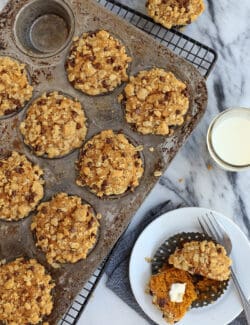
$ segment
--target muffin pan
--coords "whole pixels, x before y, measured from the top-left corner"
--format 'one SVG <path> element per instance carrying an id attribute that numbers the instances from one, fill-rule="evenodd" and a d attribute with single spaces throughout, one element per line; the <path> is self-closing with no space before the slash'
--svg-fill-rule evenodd
<path id="1" fill-rule="evenodd" d="M 134 192 L 126 192 L 123 196 L 101 199 L 87 189 L 77 186 L 75 182 L 76 176 L 75 164 L 79 154 L 79 149 L 62 158 L 54 159 L 38 158 L 24 143 L 19 128 L 30 102 L 19 112 L 13 116 L 0 120 L 0 154 L 4 155 L 11 150 L 15 150 L 25 155 L 44 170 L 45 188 L 44 202 L 60 191 L 80 196 L 84 201 L 92 205 L 95 211 L 102 214 L 99 240 L 87 259 L 74 264 L 64 264 L 60 269 L 54 269 L 46 263 L 45 255 L 35 245 L 35 241 L 30 230 L 32 214 L 22 221 L 14 222 L 0 221 L 0 258 L 9 261 L 21 256 L 35 258 L 46 267 L 54 279 L 56 284 L 54 291 L 54 308 L 47 320 L 50 324 L 56 324 L 93 272 L 107 255 L 127 226 L 130 220 L 184 142 L 196 126 L 206 109 L 207 93 L 204 80 L 193 66 L 160 45 L 150 37 L 103 8 L 92 0 L 66 0 L 23 0 L 17 1 L 11 0 L 0 15 L 0 55 L 12 57 L 25 63 L 34 87 L 33 99 L 45 92 L 57 90 L 76 98 L 81 102 L 87 117 L 88 130 L 86 140 L 105 129 L 122 130 L 132 143 L 143 146 L 144 172 L 139 185 Z M 128 71 L 131 76 L 142 70 L 157 66 L 173 72 L 181 80 L 187 84 L 190 100 L 190 106 L 183 125 L 174 129 L 173 135 L 166 137 L 162 136 L 142 135 L 134 131 L 124 120 L 124 113 L 116 97 L 123 91 L 124 83 L 108 95 L 90 97 L 74 89 L 68 81 L 64 66 L 73 37 L 85 32 L 105 29 L 122 41 L 133 60 Z"/>

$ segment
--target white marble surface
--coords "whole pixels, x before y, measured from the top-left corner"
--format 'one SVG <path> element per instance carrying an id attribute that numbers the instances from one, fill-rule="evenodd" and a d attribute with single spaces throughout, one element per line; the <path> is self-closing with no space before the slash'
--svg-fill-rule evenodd
<path id="1" fill-rule="evenodd" d="M 238 1 L 234 0 L 211 0 L 206 2 L 207 10 L 198 21 L 185 29 L 186 34 L 214 48 L 219 53 L 219 59 L 215 68 L 208 80 L 207 84 L 209 92 L 209 102 L 207 112 L 200 124 L 173 162 L 158 184 L 137 213 L 134 223 L 151 207 L 168 199 L 178 202 L 183 200 L 189 205 L 207 207 L 217 210 L 234 219 L 248 236 L 250 239 L 250 171 L 239 173 L 227 173 L 216 166 L 211 160 L 207 151 L 205 139 L 208 124 L 217 113 L 227 107 L 236 105 L 250 107 L 250 57 L 249 53 L 250 45 L 250 39 L 249 35 L 250 29 L 249 21 L 250 13 L 250 4 L 249 0 Z M 105 275 L 100 282 L 78 324 L 83 325 L 147 325 L 146 321 L 141 318 L 110 291 L 105 286 Z M 145 2 L 141 0 L 122 0 L 123 3 L 143 11 Z M 0 7 L 6 1 L 0 0 Z M 212 166 L 211 170 L 207 169 L 208 164 Z M 250 139 L 244 139 L 249 145 Z M 178 179 L 183 179 L 182 183 Z"/>

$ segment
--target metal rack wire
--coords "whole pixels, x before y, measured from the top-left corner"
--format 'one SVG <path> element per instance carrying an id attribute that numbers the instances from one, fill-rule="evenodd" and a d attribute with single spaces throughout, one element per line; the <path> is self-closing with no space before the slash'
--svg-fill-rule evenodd
<path id="1" fill-rule="evenodd" d="M 155 23 L 154 21 L 145 15 L 134 10 L 114 0 L 96 0 L 101 4 L 108 9 L 140 29 L 148 33 L 163 45 L 172 50 L 176 54 L 182 57 L 193 64 L 206 79 L 211 71 L 217 59 L 217 55 L 215 51 L 207 46 L 183 34 L 179 31 L 174 29 L 168 30 Z M 72 305 L 59 323 L 59 325 L 72 325 L 76 324 L 89 300 L 90 297 L 99 281 L 104 270 L 107 259 L 105 260 L 95 272 L 80 293 L 76 298 Z"/>

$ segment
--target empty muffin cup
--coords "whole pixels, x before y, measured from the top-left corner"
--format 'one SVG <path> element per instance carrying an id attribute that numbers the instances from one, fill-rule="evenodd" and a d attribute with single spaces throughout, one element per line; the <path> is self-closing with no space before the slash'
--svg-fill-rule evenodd
<path id="1" fill-rule="evenodd" d="M 56 54 L 63 50 L 69 43 L 74 33 L 74 15 L 70 7 L 65 2 L 56 0 L 33 0 L 22 7 L 22 8 L 17 15 L 14 25 L 14 34 L 17 46 L 26 54 L 35 57 L 48 57 Z"/>

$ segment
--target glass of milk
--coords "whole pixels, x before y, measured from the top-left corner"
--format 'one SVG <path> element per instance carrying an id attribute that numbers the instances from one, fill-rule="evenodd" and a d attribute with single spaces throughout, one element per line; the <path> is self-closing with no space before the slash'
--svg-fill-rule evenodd
<path id="1" fill-rule="evenodd" d="M 211 156 L 219 166 L 226 170 L 233 171 L 241 171 L 250 168 L 250 108 L 229 108 L 217 116 L 210 125 L 207 136 L 207 143 L 209 152 Z"/>

